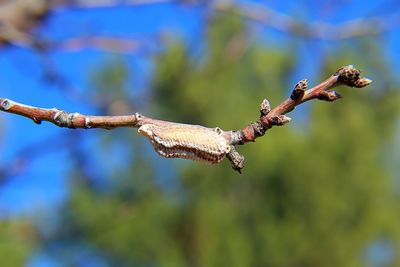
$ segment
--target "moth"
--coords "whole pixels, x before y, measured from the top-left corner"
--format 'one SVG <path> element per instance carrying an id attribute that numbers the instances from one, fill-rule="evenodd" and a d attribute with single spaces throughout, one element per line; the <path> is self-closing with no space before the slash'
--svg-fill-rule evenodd
<path id="1" fill-rule="evenodd" d="M 167 158 L 181 158 L 212 163 L 212 164 L 219 163 L 230 151 L 231 146 L 228 141 L 223 135 L 222 129 L 216 128 L 209 128 L 198 125 L 181 124 L 181 123 L 164 122 L 161 124 L 145 124 L 139 127 L 138 132 L 148 138 L 152 144 L 156 152 L 160 155 Z"/>

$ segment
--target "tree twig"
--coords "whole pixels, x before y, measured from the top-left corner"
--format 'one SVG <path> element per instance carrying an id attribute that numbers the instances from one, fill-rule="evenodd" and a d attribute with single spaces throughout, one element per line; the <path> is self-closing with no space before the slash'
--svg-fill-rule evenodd
<path id="1" fill-rule="evenodd" d="M 0 110 L 5 112 L 12 113 L 32 119 L 35 123 L 39 124 L 43 121 L 48 121 L 60 127 L 89 129 L 94 128 L 112 129 L 119 127 L 139 127 L 138 131 L 150 140 L 156 152 L 162 156 L 167 157 L 184 158 L 212 163 L 218 163 L 226 157 L 230 160 L 232 168 L 240 172 L 244 165 L 244 157 L 236 151 L 236 146 L 246 144 L 264 135 L 266 131 L 274 126 L 283 125 L 292 120 L 284 114 L 293 110 L 296 106 L 313 99 L 329 101 L 334 101 L 342 97 L 331 89 L 339 85 L 361 88 L 371 84 L 371 80 L 360 76 L 360 71 L 350 65 L 341 68 L 326 80 L 307 91 L 307 80 L 301 80 L 295 87 L 290 97 L 271 110 L 268 100 L 264 99 L 260 107 L 260 116 L 257 122 L 250 124 L 243 129 L 234 131 L 224 131 L 219 128 L 209 128 L 198 125 L 183 124 L 149 118 L 137 113 L 132 115 L 116 116 L 92 116 L 75 113 L 69 113 L 56 108 L 49 109 L 30 106 L 18 103 L 8 99 L 0 98 Z"/>

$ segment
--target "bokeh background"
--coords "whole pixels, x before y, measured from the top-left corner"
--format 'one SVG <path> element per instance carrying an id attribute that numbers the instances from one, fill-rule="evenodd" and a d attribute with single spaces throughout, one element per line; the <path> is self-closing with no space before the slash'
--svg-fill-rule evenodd
<path id="1" fill-rule="evenodd" d="M 225 129 L 238 129 L 257 119 L 260 101 L 266 96 L 274 106 L 287 97 L 297 81 L 306 77 L 313 86 L 343 65 L 354 64 L 375 82 L 365 89 L 338 88 L 345 98 L 333 103 L 313 101 L 296 108 L 290 115 L 293 119 L 289 125 L 274 128 L 256 142 L 239 148 L 246 158 L 246 165 L 241 176 L 232 170 L 228 162 L 211 166 L 178 159 L 164 159 L 155 154 L 147 140 L 137 135 L 136 129 L 94 130 L 63 130 L 47 122 L 37 126 L 30 120 L 12 114 L 0 113 L 0 266 L 96 266 L 200 267 L 205 266 L 270 267 L 357 266 L 388 267 L 400 266 L 399 150 L 400 146 L 399 110 L 400 102 L 400 3 L 392 0 L 373 1 L 351 0 L 319 1 L 312 0 L 292 1 L 131 1 L 103 0 L 95 1 L 1 0 L 0 8 L 0 97 L 32 105 L 96 115 L 118 115 L 139 112 L 152 117 Z"/>

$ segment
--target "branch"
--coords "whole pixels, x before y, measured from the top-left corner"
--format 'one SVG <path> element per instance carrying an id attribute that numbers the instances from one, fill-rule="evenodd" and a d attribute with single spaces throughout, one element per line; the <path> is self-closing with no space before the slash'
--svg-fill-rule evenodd
<path id="1" fill-rule="evenodd" d="M 244 165 L 244 157 L 236 151 L 236 146 L 252 142 L 257 138 L 263 136 L 267 130 L 275 126 L 281 126 L 292 120 L 284 114 L 293 110 L 296 106 L 313 99 L 329 101 L 334 101 L 342 97 L 331 89 L 339 85 L 361 88 L 371 84 L 371 80 L 360 76 L 360 71 L 350 65 L 341 68 L 335 73 L 323 82 L 308 90 L 306 80 L 301 80 L 295 87 L 290 97 L 271 110 L 268 100 L 264 99 L 260 107 L 260 116 L 257 122 L 250 124 L 243 129 L 234 131 L 224 131 L 219 128 L 209 128 L 198 125 L 191 125 L 159 120 L 143 116 L 138 113 L 132 115 L 118 116 L 92 116 L 75 113 L 69 113 L 56 108 L 51 109 L 39 108 L 18 103 L 8 99 L 0 98 L 0 110 L 5 112 L 12 113 L 32 119 L 35 123 L 39 124 L 43 121 L 48 121 L 60 127 L 89 129 L 94 128 L 112 129 L 119 127 L 139 127 L 138 132 L 148 138 L 159 155 L 169 158 L 183 158 L 213 163 L 219 163 L 226 157 L 230 160 L 232 168 L 240 172 Z"/>
<path id="2" fill-rule="evenodd" d="M 242 145 L 248 142 L 254 142 L 256 138 L 263 136 L 267 130 L 275 126 L 281 126 L 289 122 L 292 119 L 284 115 L 293 110 L 296 106 L 313 99 L 317 99 L 331 102 L 339 99 L 342 97 L 337 92 L 330 90 L 339 85 L 345 85 L 351 87 L 361 88 L 370 84 L 372 80 L 360 76 L 361 72 L 353 67 L 353 65 L 349 65 L 339 69 L 337 72 L 321 83 L 306 91 L 307 85 L 307 80 L 302 80 L 297 83 L 290 97 L 273 109 L 271 110 L 268 99 L 264 99 L 260 106 L 260 117 L 258 121 L 250 124 L 242 130 L 232 131 L 226 133 L 228 139 L 233 147 L 237 145 Z M 232 155 L 228 155 L 228 158 L 231 162 L 232 168 L 240 172 L 240 171 L 244 166 L 244 158 L 233 149 L 232 151 Z"/>
<path id="3" fill-rule="evenodd" d="M 80 128 L 86 129 L 95 128 L 112 129 L 118 127 L 135 127 L 138 122 L 139 114 L 119 116 L 93 116 L 76 113 L 69 113 L 59 109 L 55 108 L 50 109 L 35 107 L 18 103 L 12 100 L 0 98 L 0 110 L 2 111 L 19 115 L 32 119 L 37 124 L 41 124 L 42 121 L 48 121 L 60 127 L 65 127 L 73 129 Z"/>

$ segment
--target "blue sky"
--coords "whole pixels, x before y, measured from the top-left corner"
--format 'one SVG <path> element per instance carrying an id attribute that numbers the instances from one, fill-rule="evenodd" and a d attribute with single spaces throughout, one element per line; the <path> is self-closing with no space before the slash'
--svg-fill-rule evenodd
<path id="1" fill-rule="evenodd" d="M 15 159 L 28 154 L 27 147 L 35 147 L 36 142 L 46 142 L 44 151 L 30 157 L 28 161 L 17 164 L 23 169 L 0 186 L 0 217 L 56 213 L 58 208 L 68 198 L 70 155 L 63 148 L 64 143 L 58 139 L 67 130 L 58 128 L 48 123 L 38 126 L 24 118 L 0 112 L 0 146 L 1 152 L 0 167 L 15 166 Z M 193 52 L 201 48 L 201 38 L 206 20 L 206 11 L 204 7 L 183 6 L 172 4 L 151 4 L 153 5 L 121 6 L 111 8 L 89 9 L 59 9 L 50 16 L 45 26 L 38 31 L 43 35 L 60 40 L 83 35 L 98 35 L 149 40 L 152 49 L 158 50 L 163 48 L 158 43 L 154 44 L 160 33 L 185 41 Z M 109 53 L 88 49 L 78 52 L 67 52 L 59 51 L 52 53 L 51 57 L 62 74 L 80 93 L 78 98 L 71 98 L 53 85 L 43 82 L 42 59 L 36 52 L 22 48 L 10 48 L 1 50 L 0 65 L 0 97 L 9 98 L 22 103 L 51 108 L 57 107 L 70 111 L 85 113 L 96 113 L 96 109 L 89 104 L 90 96 L 87 92 L 91 70 L 114 56 Z M 348 1 L 344 0 L 332 1 L 278 1 L 268 1 L 269 6 L 281 12 L 308 22 L 319 21 L 334 23 L 375 15 L 382 15 L 400 12 L 399 5 L 394 1 Z M 320 63 L 320 51 L 333 50 L 341 43 L 321 41 L 303 41 L 262 25 L 254 24 L 255 41 L 278 47 L 287 46 L 295 40 L 301 43 L 299 54 L 304 63 L 293 78 L 293 83 L 305 77 L 314 82 Z M 147 56 L 131 54 L 121 56 L 134 72 L 132 82 L 133 94 L 146 90 L 152 73 L 152 58 Z M 387 54 L 396 70 L 400 68 L 400 28 L 396 27 L 389 32 L 382 35 L 377 42 L 382 42 L 387 49 Z M 83 149 L 91 150 L 95 149 L 97 137 L 96 130 L 76 133 L 77 137 L 83 139 Z M 46 264 L 39 253 L 30 266 L 55 266 Z M 118 166 L 119 162 L 113 162 L 111 168 Z M 92 160 L 100 162 L 99 155 Z M 331 13 L 326 8 L 331 7 Z"/>

